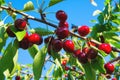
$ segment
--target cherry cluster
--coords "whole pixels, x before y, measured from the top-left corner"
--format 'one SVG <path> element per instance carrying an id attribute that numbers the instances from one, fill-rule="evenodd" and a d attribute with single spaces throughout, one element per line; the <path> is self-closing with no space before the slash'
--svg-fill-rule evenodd
<path id="1" fill-rule="evenodd" d="M 111 46 L 107 43 L 102 43 L 99 45 L 96 44 L 92 42 L 87 42 L 88 46 L 88 47 L 83 48 L 82 50 L 78 49 L 75 49 L 75 46 L 73 41 L 72 40 L 68 40 L 67 37 L 69 37 L 70 33 L 68 27 L 69 29 L 69 25 L 66 21 L 67 19 L 67 15 L 64 11 L 60 10 L 56 12 L 56 17 L 59 21 L 58 27 L 55 31 L 56 36 L 58 37 L 56 38 L 52 37 L 54 36 L 50 36 L 46 38 L 45 38 L 44 42 L 47 43 L 48 43 L 48 53 L 51 54 L 51 50 L 56 51 L 54 52 L 59 52 L 63 47 L 64 51 L 65 51 L 69 53 L 72 53 L 74 57 L 78 58 L 79 61 L 83 64 L 87 63 L 88 62 L 92 59 L 95 59 L 97 57 L 98 53 L 98 51 L 90 47 L 91 45 L 96 47 L 100 50 L 104 51 L 106 54 L 110 54 L 112 50 Z M 87 36 L 90 32 L 90 28 L 88 26 L 84 25 L 79 27 L 78 27 L 77 31 L 79 35 L 83 37 Z M 114 70 L 114 65 L 110 63 L 106 63 L 104 67 L 105 67 L 107 74 L 111 74 Z M 64 65 L 66 65 L 66 62 L 64 62 L 61 64 L 65 66 L 65 69 L 66 70 L 70 69 L 66 66 Z"/>
<path id="2" fill-rule="evenodd" d="M 27 31 L 27 23 L 25 19 L 17 19 L 16 21 L 15 19 L 14 26 L 17 31 L 21 31 L 26 30 L 26 33 L 24 37 L 20 42 L 19 40 L 19 47 L 23 49 L 27 49 L 33 45 L 34 44 L 40 45 L 43 41 L 42 37 L 38 34 L 37 33 L 33 33 L 29 35 Z M 12 37 L 16 37 L 15 33 L 11 30 L 11 26 L 9 26 L 6 30 L 6 31 L 8 35 L 8 36 Z"/>

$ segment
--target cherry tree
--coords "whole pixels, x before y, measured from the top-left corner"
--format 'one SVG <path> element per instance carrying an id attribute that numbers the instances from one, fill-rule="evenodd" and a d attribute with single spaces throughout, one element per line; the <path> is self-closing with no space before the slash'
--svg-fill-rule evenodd
<path id="1" fill-rule="evenodd" d="M 0 14 L 4 14 L 1 12 L 4 12 L 11 17 L 14 21 L 13 23 L 4 23 L 4 19 L 3 18 L 0 22 L 0 55 L 1 53 L 0 62 L 0 80 L 11 80 L 15 78 L 15 80 L 32 80 L 30 79 L 38 80 L 42 78 L 46 80 L 53 79 L 57 80 L 60 79 L 64 80 L 68 79 L 73 80 L 106 80 L 110 79 L 115 80 L 119 80 L 120 78 L 120 53 L 119 55 L 120 49 L 120 39 L 119 35 L 120 29 L 119 30 L 120 20 L 120 13 L 119 15 L 120 9 L 120 0 L 119 1 L 107 0 L 104 1 L 104 7 L 103 11 L 96 10 L 93 14 L 98 16 L 97 17 L 97 23 L 94 23 L 94 26 L 90 27 L 86 24 L 81 26 L 72 25 L 68 24 L 67 20 L 69 16 L 68 16 L 66 12 L 62 10 L 59 10 L 54 14 L 58 22 L 57 24 L 53 22 L 46 19 L 47 15 L 46 10 L 51 7 L 54 7 L 55 4 L 62 3 L 63 0 L 50 0 L 48 4 L 44 8 L 45 1 L 43 0 L 40 5 L 36 14 L 40 14 L 40 18 L 38 18 L 27 13 L 29 11 L 35 10 L 34 7 L 35 6 L 32 1 L 28 1 L 28 2 L 24 4 L 24 9 L 20 10 L 16 9 L 9 3 L 10 4 L 4 4 L 7 3 L 3 0 L 0 0 Z M 33 64 L 27 65 L 22 65 L 18 63 L 18 53 L 20 48 L 24 50 L 28 50 L 29 53 L 33 59 Z M 49 30 L 45 28 L 39 27 L 36 28 L 32 27 L 31 29 L 29 20 L 33 20 L 33 21 L 45 24 L 50 27 L 54 28 L 54 30 Z M 52 64 L 46 74 L 46 76 L 42 76 L 42 72 L 44 65 L 45 67 L 46 62 L 51 62 Z M 93 5 L 97 7 L 97 3 L 94 0 L 90 0 Z M 33 72 L 31 73 L 27 74 L 26 69 L 27 71 L 29 70 Z M 109 60 L 106 61 L 105 57 L 106 57 L 109 56 Z M 20 18 L 15 18 L 19 15 L 23 16 Z M 11 37 L 11 41 L 6 44 L 7 42 Z M 71 27 L 71 31 L 70 29 L 69 27 Z"/>

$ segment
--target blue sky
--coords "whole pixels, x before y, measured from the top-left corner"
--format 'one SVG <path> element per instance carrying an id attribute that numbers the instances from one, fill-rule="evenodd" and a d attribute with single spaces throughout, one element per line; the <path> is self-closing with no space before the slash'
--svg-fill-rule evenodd
<path id="1" fill-rule="evenodd" d="M 96 10 L 103 10 L 104 4 L 104 0 L 95 0 L 96 4 L 97 2 L 97 7 L 93 6 L 90 2 L 90 0 L 66 0 L 62 2 L 54 6 L 53 6 L 46 10 L 46 12 L 55 12 L 59 10 L 63 10 L 67 13 L 68 17 L 67 21 L 69 24 L 71 28 L 71 24 L 74 24 L 79 26 L 82 25 L 87 25 L 91 27 L 95 24 L 94 23 L 90 23 L 90 20 L 96 20 L 96 16 L 92 16 L 93 12 Z M 34 62 L 33 61 L 29 54 L 27 50 L 24 50 L 20 49 L 19 51 L 19 55 L 18 62 L 22 64 L 26 64 Z M 30 0 L 5 0 L 8 4 L 8 2 L 12 2 L 13 7 L 17 9 L 21 9 L 19 10 L 23 9 L 24 2 L 25 3 Z M 29 20 L 31 27 L 37 27 L 41 26 L 42 27 L 46 27 L 45 25 L 31 20 Z M 50 14 L 49 15 L 48 13 L 47 18 L 52 20 L 56 22 L 58 22 L 58 20 L 56 18 L 54 13 Z M 35 12 L 29 12 L 27 13 L 38 18 L 40 18 L 39 14 Z M 34 4 L 36 9 L 38 8 L 36 1 L 37 0 L 31 0 Z M 5 22 L 7 23 L 9 22 L 13 22 L 10 17 L 8 17 Z M 5 14 L 1 17 L 3 18 L 7 15 Z M 49 0 L 44 0 L 46 1 L 46 5 L 47 4 Z M 51 64 L 48 63 L 46 66 L 46 68 L 48 68 L 47 66 Z M 49 26 L 48 26 L 50 30 L 51 29 L 54 30 Z M 21 18 L 20 14 L 18 17 L 19 18 Z M 45 73 L 46 69 L 45 71 L 42 73 Z M 40 3 L 41 0 L 39 0 Z M 41 45 L 40 47 L 42 47 Z"/>

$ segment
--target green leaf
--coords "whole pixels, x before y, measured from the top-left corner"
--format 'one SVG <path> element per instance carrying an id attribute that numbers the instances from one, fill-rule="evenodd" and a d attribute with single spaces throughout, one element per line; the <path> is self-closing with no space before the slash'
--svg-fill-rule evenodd
<path id="1" fill-rule="evenodd" d="M 0 76 L 1 80 L 4 80 L 4 77 L 3 72 L 7 70 L 8 69 L 10 73 L 13 71 L 17 58 L 16 60 L 15 58 L 18 53 L 18 45 L 15 41 L 14 44 L 10 43 L 6 49 L 1 59 L 0 60 Z M 14 60 L 15 60 L 15 61 L 14 62 Z"/>
<path id="2" fill-rule="evenodd" d="M 35 56 L 39 51 L 38 45 L 35 45 L 35 44 L 27 50 L 29 51 L 29 52 L 32 58 L 34 59 Z"/>
<path id="3" fill-rule="evenodd" d="M 12 25 L 10 28 L 16 36 L 18 41 L 21 41 L 24 37 L 26 33 L 26 31 L 25 30 L 21 31 L 19 31 Z"/>
<path id="4" fill-rule="evenodd" d="M 91 64 L 93 69 L 97 70 L 101 73 L 105 73 L 104 64 L 105 62 L 104 57 L 103 57 L 99 55 L 98 55 L 96 59 L 92 60 Z"/>
<path id="5" fill-rule="evenodd" d="M 24 3 L 24 7 L 23 11 L 29 11 L 34 10 L 34 6 L 32 2 L 33 1 L 28 1 L 25 5 Z"/>
<path id="6" fill-rule="evenodd" d="M 64 0 L 50 0 L 49 5 L 49 7 L 54 5 L 63 1 Z"/>
<path id="7" fill-rule="evenodd" d="M 74 76 L 69 72 L 68 75 L 68 79 L 71 80 L 75 80 Z"/>
<path id="8" fill-rule="evenodd" d="M 3 46 L 5 46 L 7 38 L 8 38 L 7 33 L 5 33 L 5 28 L 4 27 L 0 27 L 0 51 L 3 50 Z"/>
<path id="9" fill-rule="evenodd" d="M 53 77 L 56 79 L 54 80 L 59 80 L 57 79 L 62 77 L 62 73 L 63 73 L 60 68 L 60 67 L 56 65 L 55 70 L 54 68 Z"/>
<path id="10" fill-rule="evenodd" d="M 118 25 L 120 25 L 120 19 L 117 18 L 117 19 L 111 21 Z"/>
<path id="11" fill-rule="evenodd" d="M 34 33 L 38 33 L 39 35 L 44 36 L 52 34 L 54 34 L 54 32 L 49 30 L 48 29 L 39 27 L 40 28 L 35 28 L 30 30 L 30 32 Z"/>
<path id="12" fill-rule="evenodd" d="M 97 78 L 97 80 L 107 80 L 105 76 L 103 76 L 99 75 Z"/>
<path id="13" fill-rule="evenodd" d="M 40 76 L 41 78 L 42 69 L 44 65 L 45 57 L 46 57 L 47 49 L 45 45 L 40 51 L 39 49 L 39 52 L 35 55 L 33 64 L 33 68 L 34 78 L 35 80 L 39 80 Z"/>
<path id="14" fill-rule="evenodd" d="M 85 63 L 87 64 L 83 64 L 83 66 L 85 70 L 85 72 L 86 80 L 96 80 L 96 72 L 95 71 L 92 67 L 90 63 Z"/>
<path id="15" fill-rule="evenodd" d="M 6 2 L 4 0 L 0 0 L 0 6 Z"/>
<path id="16" fill-rule="evenodd" d="M 97 18 L 100 24 L 103 24 L 104 22 L 104 17 L 102 13 L 97 17 Z"/>

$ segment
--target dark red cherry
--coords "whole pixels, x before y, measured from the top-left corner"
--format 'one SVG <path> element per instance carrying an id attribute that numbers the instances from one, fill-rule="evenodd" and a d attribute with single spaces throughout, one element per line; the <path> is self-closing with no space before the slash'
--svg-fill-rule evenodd
<path id="1" fill-rule="evenodd" d="M 10 28 L 10 25 L 6 30 L 7 33 L 9 37 L 15 37 L 15 35 Z"/>
<path id="2" fill-rule="evenodd" d="M 66 28 L 62 27 L 58 27 L 56 31 L 55 32 L 57 36 L 59 39 L 63 39 L 69 36 L 69 32 L 68 28 L 64 27 Z"/>
<path id="3" fill-rule="evenodd" d="M 64 11 L 60 10 L 56 12 L 56 18 L 62 22 L 65 22 L 67 19 L 67 15 Z"/>
<path id="4" fill-rule="evenodd" d="M 18 19 L 16 20 L 15 20 L 14 24 L 17 29 L 20 30 L 25 30 L 26 28 L 27 22 L 23 19 Z"/>
<path id="5" fill-rule="evenodd" d="M 63 45 L 61 40 L 57 39 L 54 39 L 52 42 L 52 49 L 57 52 L 58 52 L 62 49 Z"/>

